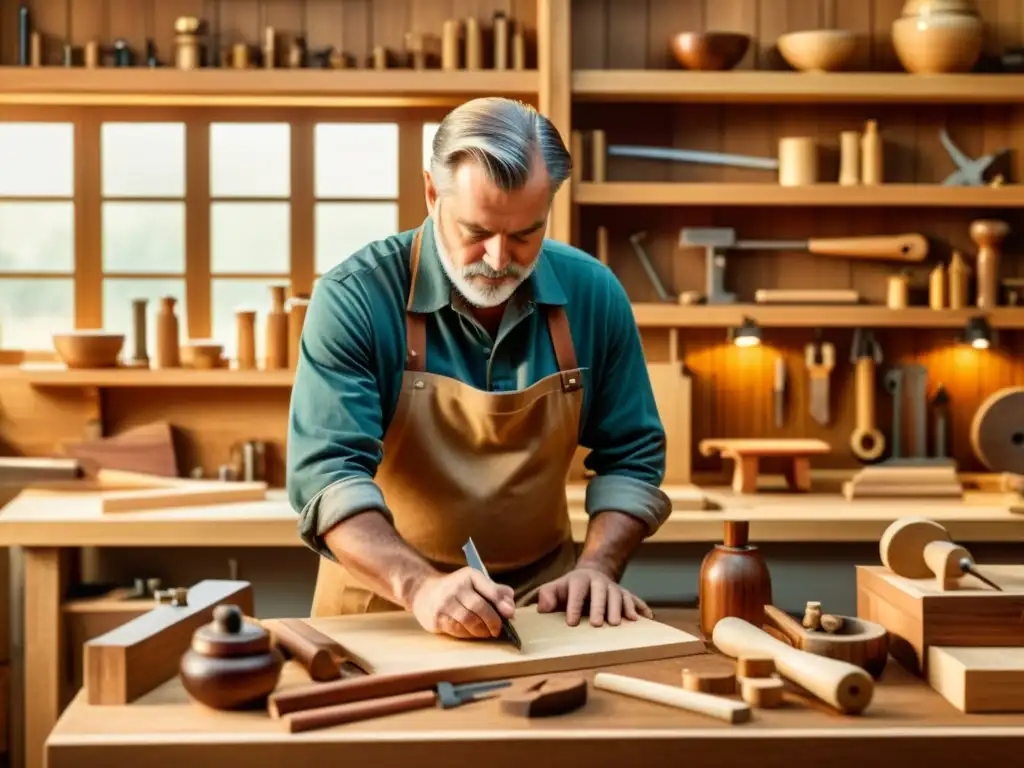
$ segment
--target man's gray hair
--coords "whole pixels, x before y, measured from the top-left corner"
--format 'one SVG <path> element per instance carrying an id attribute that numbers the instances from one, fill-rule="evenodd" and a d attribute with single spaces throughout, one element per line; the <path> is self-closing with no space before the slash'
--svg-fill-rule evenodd
<path id="1" fill-rule="evenodd" d="M 572 159 L 557 130 L 549 119 L 525 103 L 501 97 L 487 97 L 468 101 L 452 111 L 443 119 L 433 139 L 430 172 L 440 195 L 450 188 L 452 177 L 461 164 L 467 160 L 476 161 L 484 167 L 490 180 L 502 191 L 511 191 L 523 188 L 529 180 L 538 152 L 550 176 L 553 196 L 572 172 Z"/>

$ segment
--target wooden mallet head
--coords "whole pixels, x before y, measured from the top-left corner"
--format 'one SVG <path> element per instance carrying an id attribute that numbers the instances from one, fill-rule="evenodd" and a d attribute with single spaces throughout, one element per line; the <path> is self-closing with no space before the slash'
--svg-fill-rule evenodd
<path id="1" fill-rule="evenodd" d="M 964 574 L 970 573 L 996 589 L 1001 589 L 976 571 L 974 560 L 967 549 L 952 542 L 947 530 L 937 522 L 924 518 L 904 518 L 891 524 L 884 533 L 880 541 L 880 554 L 883 565 L 894 574 L 911 579 L 920 579 L 936 577 L 939 590 L 954 589 Z"/>

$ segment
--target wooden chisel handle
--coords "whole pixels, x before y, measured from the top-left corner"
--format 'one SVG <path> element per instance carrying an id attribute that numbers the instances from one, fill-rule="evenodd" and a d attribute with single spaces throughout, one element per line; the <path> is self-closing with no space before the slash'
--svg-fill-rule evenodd
<path id="1" fill-rule="evenodd" d="M 808 240 L 808 251 L 813 254 L 820 255 L 895 260 L 911 262 L 920 262 L 927 257 L 929 251 L 928 240 L 921 234 L 902 234 L 889 236 L 873 236 L 846 238 L 816 238 Z"/>
<path id="2" fill-rule="evenodd" d="M 341 678 L 340 667 L 341 660 L 334 655 L 333 650 L 334 641 L 311 627 L 303 627 L 300 619 L 280 619 L 267 621 L 265 626 L 270 632 L 275 642 L 279 645 L 306 670 L 312 680 L 321 682 Z M 317 635 L 323 639 L 318 641 Z"/>
<path id="3" fill-rule="evenodd" d="M 296 713 L 286 718 L 288 731 L 292 733 L 327 727 L 435 706 L 436 702 L 436 694 L 434 690 L 425 690 L 417 692 L 317 708 Z"/>
<path id="4" fill-rule="evenodd" d="M 364 699 L 377 698 L 432 689 L 440 679 L 437 671 L 423 672 L 374 674 L 307 685 L 271 693 L 267 706 L 272 717 L 276 718 L 298 711 L 337 705 Z"/>

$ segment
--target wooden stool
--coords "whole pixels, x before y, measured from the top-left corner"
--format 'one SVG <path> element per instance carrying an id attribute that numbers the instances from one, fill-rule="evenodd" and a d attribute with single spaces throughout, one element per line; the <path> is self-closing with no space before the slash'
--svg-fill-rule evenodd
<path id="1" fill-rule="evenodd" d="M 700 442 L 699 448 L 702 455 L 709 456 L 719 453 L 723 458 L 735 460 L 732 488 L 736 494 L 756 494 L 760 459 L 764 457 L 780 457 L 787 460 L 785 475 L 789 487 L 795 491 L 806 492 L 811 488 L 810 467 L 810 456 L 828 454 L 831 450 L 830 444 L 814 439 L 707 439 Z"/>

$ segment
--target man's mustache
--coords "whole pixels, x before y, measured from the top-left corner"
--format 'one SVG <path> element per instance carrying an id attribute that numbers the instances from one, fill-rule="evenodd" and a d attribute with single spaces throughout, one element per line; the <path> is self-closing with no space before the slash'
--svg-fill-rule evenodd
<path id="1" fill-rule="evenodd" d="M 522 268 L 518 265 L 511 263 L 501 270 L 495 270 L 485 263 L 481 261 L 467 266 L 463 268 L 462 273 L 464 277 L 469 277 L 480 276 L 491 279 L 518 278 L 522 273 Z"/>

